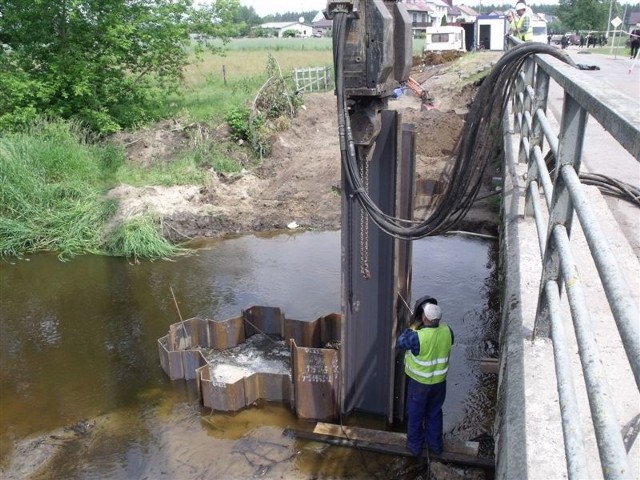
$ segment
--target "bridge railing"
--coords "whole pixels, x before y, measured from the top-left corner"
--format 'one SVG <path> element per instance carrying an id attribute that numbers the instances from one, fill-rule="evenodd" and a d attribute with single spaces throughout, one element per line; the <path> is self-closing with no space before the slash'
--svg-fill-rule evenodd
<path id="1" fill-rule="evenodd" d="M 632 476 L 626 449 L 607 382 L 607 374 L 593 329 L 584 286 L 580 279 L 570 241 L 574 213 L 580 223 L 622 342 L 636 385 L 640 391 L 640 322 L 638 306 L 621 271 L 589 201 L 579 177 L 587 119 L 593 116 L 636 160 L 640 160 L 640 112 L 637 105 L 630 105 L 627 97 L 594 85 L 577 69 L 548 55 L 537 55 L 528 59 L 511 89 L 513 119 L 505 115 L 505 132 L 513 130 L 519 137 L 518 162 L 527 164 L 525 215 L 535 220 L 542 265 L 538 302 L 532 340 L 537 336 L 550 337 L 552 341 L 568 476 L 572 479 L 588 478 L 587 458 L 579 409 L 578 395 L 573 380 L 572 352 L 568 345 L 568 334 L 575 334 L 600 460 L 603 478 L 628 478 Z M 555 129 L 547 116 L 547 103 L 551 79 L 557 82 L 564 90 L 564 103 L 559 130 Z M 566 332 L 561 301 L 564 290 L 569 304 L 573 332 Z"/>

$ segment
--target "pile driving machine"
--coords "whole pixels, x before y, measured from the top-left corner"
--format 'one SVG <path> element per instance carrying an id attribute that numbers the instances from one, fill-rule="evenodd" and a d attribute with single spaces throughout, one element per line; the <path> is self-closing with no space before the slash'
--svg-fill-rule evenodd
<path id="1" fill-rule="evenodd" d="M 333 45 L 339 132 L 342 164 L 342 250 L 342 326 L 340 406 L 343 415 L 357 411 L 385 416 L 390 424 L 404 417 L 404 378 L 402 358 L 396 352 L 394 344 L 398 331 L 408 325 L 411 272 L 411 243 L 385 228 L 386 218 L 411 219 L 415 163 L 415 143 L 413 125 L 403 125 L 397 111 L 388 109 L 388 100 L 397 85 L 408 80 L 412 64 L 412 43 L 411 22 L 406 12 L 394 1 L 370 0 L 328 1 L 325 16 L 333 21 Z"/>

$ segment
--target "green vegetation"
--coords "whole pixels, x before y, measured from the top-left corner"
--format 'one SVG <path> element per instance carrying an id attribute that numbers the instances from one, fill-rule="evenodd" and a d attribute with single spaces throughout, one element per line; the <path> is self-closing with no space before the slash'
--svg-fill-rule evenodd
<path id="1" fill-rule="evenodd" d="M 79 120 L 48 119 L 26 122 L 16 131 L 6 133 L 0 140 L 0 257 L 15 256 L 38 251 L 56 251 L 63 259 L 84 253 L 104 254 L 137 258 L 158 258 L 177 254 L 181 250 L 162 239 L 160 218 L 136 218 L 110 230 L 107 226 L 118 205 L 103 198 L 109 188 L 119 184 L 136 186 L 157 185 L 206 184 L 212 169 L 217 172 L 238 172 L 250 162 L 258 162 L 260 156 L 268 155 L 270 129 L 277 128 L 271 122 L 284 112 L 298 109 L 301 99 L 293 93 L 289 72 L 292 67 L 325 65 L 331 61 L 330 47 L 324 50 L 282 50 L 270 53 L 268 49 L 233 49 L 225 56 L 204 54 L 200 62 L 192 55 L 192 63 L 184 69 L 182 95 L 174 94 L 161 105 L 163 117 L 176 119 L 179 124 L 194 126 L 188 132 L 188 147 L 169 161 L 153 161 L 148 165 L 137 165 L 125 161 L 124 150 L 106 137 L 92 132 Z M 235 141 L 222 142 L 210 134 L 222 123 L 228 123 Z M 255 104 L 263 114 L 257 114 L 252 110 Z M 263 43 L 272 44 L 274 39 L 265 39 Z"/>
<path id="2" fill-rule="evenodd" d="M 27 132 L 10 134 L 0 140 L 0 255 L 7 256 L 45 250 L 58 252 L 62 259 L 81 253 L 100 253 L 106 251 L 118 255 L 153 258 L 175 253 L 179 250 L 148 229 L 134 235 L 129 231 L 103 237 L 105 233 L 102 227 L 115 211 L 115 204 L 102 198 L 103 186 L 111 181 L 122 162 L 122 153 L 115 148 L 94 146 L 89 142 L 90 138 L 77 124 L 64 121 L 52 121 L 35 124 Z M 129 236 L 136 238 L 139 248 L 125 250 L 118 247 L 128 247 L 130 241 L 120 239 Z"/>
<path id="3" fill-rule="evenodd" d="M 607 26 L 609 7 L 609 2 L 601 0 L 559 0 L 559 4 L 557 10 L 557 14 L 561 23 L 567 27 L 572 31 L 587 30 L 607 30 Z"/>
<path id="4" fill-rule="evenodd" d="M 180 250 L 176 247 L 170 244 L 158 234 L 157 222 L 151 216 L 141 216 L 132 218 L 117 226 L 104 243 L 104 248 L 107 253 L 116 256 L 124 256 L 128 258 L 156 258 L 172 256 L 177 254 Z"/>
<path id="5" fill-rule="evenodd" d="M 239 5 L 238 0 L 216 0 L 207 7 L 198 10 L 192 9 L 190 0 L 132 0 L 125 2 L 114 0 L 95 2 L 72 0 L 42 1 L 5 0 L 0 8 L 0 72 L 0 90 L 4 91 L 0 99 L 0 130 L 17 130 L 40 118 L 60 118 L 80 121 L 95 132 L 108 134 L 158 118 L 162 102 L 170 93 L 178 91 L 183 69 L 189 62 L 190 33 L 193 29 L 224 41 L 236 33 L 240 25 L 231 23 Z M 205 46 L 215 51 L 215 46 Z"/>

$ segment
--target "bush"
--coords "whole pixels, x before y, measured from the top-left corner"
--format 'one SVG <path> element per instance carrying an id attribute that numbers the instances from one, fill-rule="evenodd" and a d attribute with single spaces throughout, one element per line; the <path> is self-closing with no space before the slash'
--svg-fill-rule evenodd
<path id="1" fill-rule="evenodd" d="M 225 116 L 225 120 L 228 124 L 231 130 L 231 136 L 236 142 L 241 140 L 246 141 L 250 139 L 251 135 L 249 124 L 250 113 L 248 108 L 244 106 L 236 106 L 229 111 Z"/>

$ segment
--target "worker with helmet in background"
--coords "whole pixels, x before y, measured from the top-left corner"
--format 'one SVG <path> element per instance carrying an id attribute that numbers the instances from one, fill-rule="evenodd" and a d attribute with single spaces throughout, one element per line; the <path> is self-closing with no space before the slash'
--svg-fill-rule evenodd
<path id="1" fill-rule="evenodd" d="M 532 11 L 524 2 L 520 2 L 516 4 L 515 8 L 519 17 L 516 23 L 518 34 L 518 38 L 524 41 L 531 41 L 533 38 Z"/>
<path id="2" fill-rule="evenodd" d="M 420 456 L 425 443 L 430 453 L 441 454 L 443 450 L 443 416 L 442 409 L 446 394 L 446 382 L 450 353 L 454 340 L 453 332 L 447 324 L 440 322 L 443 313 L 433 297 L 423 297 L 416 302 L 414 317 L 420 321 L 413 324 L 399 336 L 396 342 L 396 347 L 401 350 L 405 350 L 405 372 L 408 378 L 407 395 L 407 448 L 415 456 Z"/>

